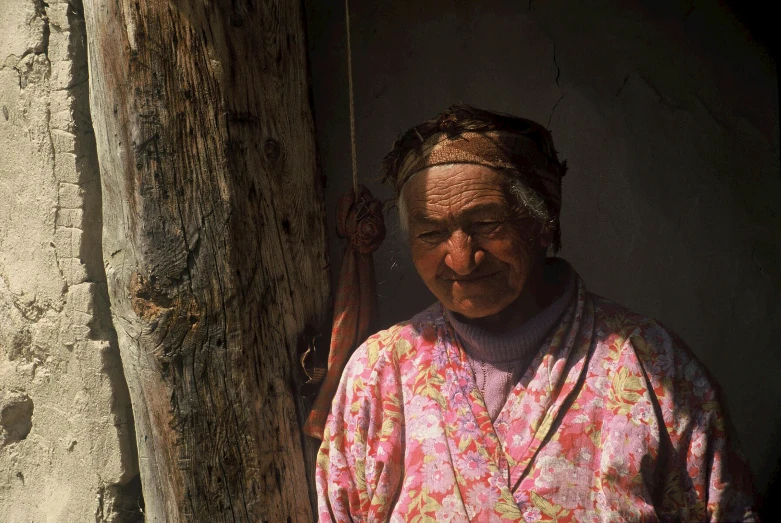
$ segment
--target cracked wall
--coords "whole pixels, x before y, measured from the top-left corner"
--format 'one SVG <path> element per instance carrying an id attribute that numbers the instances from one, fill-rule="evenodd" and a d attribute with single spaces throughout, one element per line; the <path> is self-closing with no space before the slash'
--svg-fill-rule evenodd
<path id="1" fill-rule="evenodd" d="M 3 0 L 0 12 L 0 520 L 7 522 L 138 521 L 142 516 L 133 427 L 129 398 L 111 322 L 101 252 L 101 201 L 96 154 L 88 103 L 88 76 L 84 25 L 81 1 Z"/>
<path id="2" fill-rule="evenodd" d="M 462 102 L 528 117 L 549 126 L 562 159 L 568 160 L 569 171 L 563 183 L 562 256 L 572 263 L 592 290 L 663 321 L 683 337 L 722 384 L 738 433 L 751 462 L 761 495 L 772 478 L 781 453 L 781 394 L 776 377 L 781 370 L 778 342 L 781 332 L 781 194 L 779 174 L 778 87 L 776 71 L 768 57 L 718 1 L 595 2 L 486 0 L 482 2 L 387 0 L 351 4 L 352 41 L 358 159 L 361 182 L 385 199 L 391 192 L 377 182 L 379 163 L 399 132 L 438 113 L 450 103 Z M 327 182 L 328 231 L 334 231 L 335 200 L 351 187 L 344 11 L 326 0 L 306 0 L 315 112 L 321 163 Z M 405 319 L 434 301 L 414 271 L 394 213 L 390 213 L 386 242 L 375 256 L 380 312 L 384 326 Z M 330 259 L 340 260 L 344 243 L 331 233 Z"/>

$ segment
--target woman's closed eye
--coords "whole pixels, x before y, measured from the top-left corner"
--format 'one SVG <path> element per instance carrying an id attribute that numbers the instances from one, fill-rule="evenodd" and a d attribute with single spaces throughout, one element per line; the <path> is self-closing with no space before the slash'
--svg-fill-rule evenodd
<path id="1" fill-rule="evenodd" d="M 471 232 L 474 234 L 481 234 L 479 235 L 489 234 L 495 231 L 502 225 L 503 221 L 501 220 L 480 220 L 482 221 L 473 222 L 470 227 Z"/>
<path id="2" fill-rule="evenodd" d="M 431 229 L 433 230 L 425 230 L 417 234 L 417 238 L 422 241 L 428 243 L 440 243 L 448 238 L 449 232 L 445 230 Z"/>

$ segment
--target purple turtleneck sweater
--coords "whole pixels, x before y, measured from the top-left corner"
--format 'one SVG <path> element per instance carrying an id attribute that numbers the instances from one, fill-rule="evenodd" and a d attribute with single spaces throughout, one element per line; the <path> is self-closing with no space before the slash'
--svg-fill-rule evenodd
<path id="1" fill-rule="evenodd" d="M 506 332 L 496 333 L 465 323 L 448 311 L 447 319 L 453 327 L 468 357 L 478 387 L 481 391 L 492 421 L 495 421 L 501 411 L 512 388 L 520 381 L 528 367 L 538 352 L 546 336 L 562 315 L 575 289 L 575 279 L 570 270 L 563 294 L 547 307 L 522 324 Z"/>

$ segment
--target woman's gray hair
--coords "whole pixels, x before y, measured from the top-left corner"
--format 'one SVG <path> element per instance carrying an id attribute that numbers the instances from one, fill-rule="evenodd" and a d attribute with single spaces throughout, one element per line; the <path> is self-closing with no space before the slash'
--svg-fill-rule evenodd
<path id="1" fill-rule="evenodd" d="M 543 197 L 537 192 L 527 186 L 518 177 L 514 177 L 510 180 L 509 187 L 509 191 L 512 197 L 516 200 L 515 204 L 525 209 L 540 226 L 541 230 L 551 229 L 558 230 L 558 218 L 548 207 Z"/>

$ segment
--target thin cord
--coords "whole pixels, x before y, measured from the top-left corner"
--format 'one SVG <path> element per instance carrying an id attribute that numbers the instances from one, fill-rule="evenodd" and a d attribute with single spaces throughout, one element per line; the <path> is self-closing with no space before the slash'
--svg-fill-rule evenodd
<path id="1" fill-rule="evenodd" d="M 345 0 L 345 14 L 346 22 L 347 44 L 348 72 L 348 83 L 349 101 L 350 123 L 351 149 L 352 165 L 353 185 L 354 193 L 357 199 L 358 191 L 358 176 L 356 146 L 355 117 L 352 66 L 351 39 L 349 5 L 349 0 Z"/>

